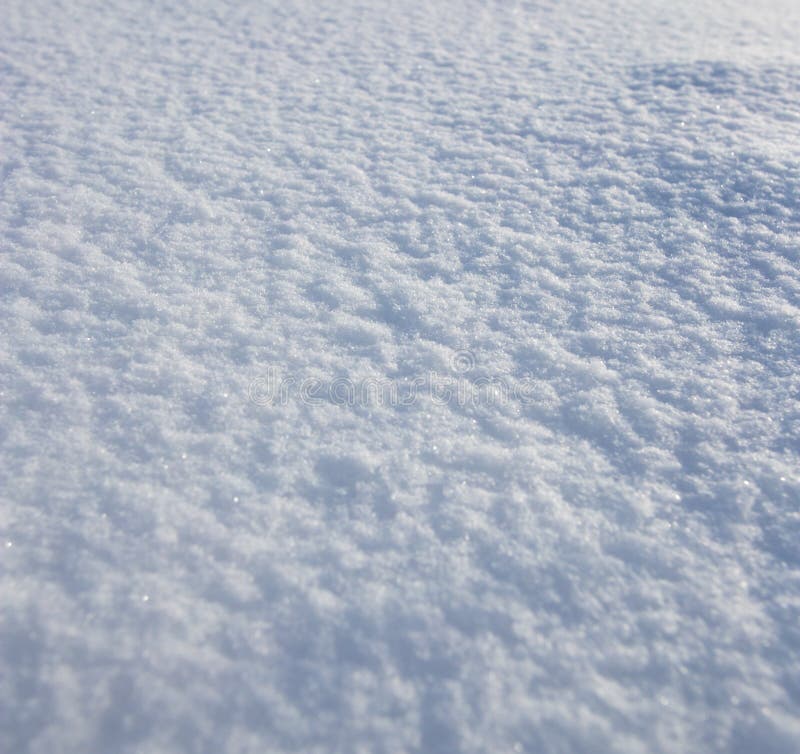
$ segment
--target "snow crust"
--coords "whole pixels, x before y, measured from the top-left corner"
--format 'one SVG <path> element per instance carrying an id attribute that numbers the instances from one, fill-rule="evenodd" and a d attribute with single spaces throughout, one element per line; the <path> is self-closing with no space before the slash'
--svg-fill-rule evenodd
<path id="1" fill-rule="evenodd" d="M 4 0 L 0 36 L 0 724 L 3 752 L 265 752 L 796 753 L 800 748 L 800 10 L 796 2 L 374 0 L 210 2 Z M 339 396 L 377 383 L 412 400 Z M 457 385 L 501 387 L 459 401 Z"/>

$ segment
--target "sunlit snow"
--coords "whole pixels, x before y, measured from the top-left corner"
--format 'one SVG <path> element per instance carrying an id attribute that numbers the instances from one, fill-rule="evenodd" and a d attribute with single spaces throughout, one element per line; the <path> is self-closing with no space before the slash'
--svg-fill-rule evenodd
<path id="1" fill-rule="evenodd" d="M 329 0 L 309 1 L 5 0 L 0 9 L 0 543 L 0 752 L 11 754 L 318 753 L 525 754 L 796 754 L 800 748 L 800 8 L 796 0 L 541 0 Z"/>

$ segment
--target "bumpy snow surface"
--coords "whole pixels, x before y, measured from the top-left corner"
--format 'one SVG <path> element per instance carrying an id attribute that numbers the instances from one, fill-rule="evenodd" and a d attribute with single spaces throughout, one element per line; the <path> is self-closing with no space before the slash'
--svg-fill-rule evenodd
<path id="1" fill-rule="evenodd" d="M 340 0 L 305 1 L 4 0 L 0 25 L 0 729 L 2 754 L 330 753 L 797 753 L 800 740 L 800 3 L 787 2 L 642 1 Z"/>

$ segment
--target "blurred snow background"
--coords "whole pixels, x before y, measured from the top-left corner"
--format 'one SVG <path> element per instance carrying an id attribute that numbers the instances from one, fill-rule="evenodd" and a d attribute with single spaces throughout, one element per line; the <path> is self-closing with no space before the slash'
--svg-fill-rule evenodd
<path id="1" fill-rule="evenodd" d="M 800 10 L 795 1 L 651 0 L 210 2 L 5 0 L 0 36 L 0 748 L 1 752 L 370 752 L 719 752 L 795 754 L 800 747 Z M 526 383 L 529 399 L 457 403 L 423 395 L 409 405 L 261 400 L 253 388 L 272 369 L 291 379 L 409 382 L 429 374 Z"/>

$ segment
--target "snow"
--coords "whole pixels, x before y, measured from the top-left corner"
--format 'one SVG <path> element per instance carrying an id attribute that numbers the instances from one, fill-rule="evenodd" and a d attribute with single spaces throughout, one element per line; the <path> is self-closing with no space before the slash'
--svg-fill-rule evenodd
<path id="1" fill-rule="evenodd" d="M 800 6 L 792 0 L 605 1 L 350 0 L 162 3 L 155 0 L 5 0 L 0 35 L 0 719 L 3 752 L 422 752 L 627 752 L 793 753 L 800 750 L 800 50 Z"/>

